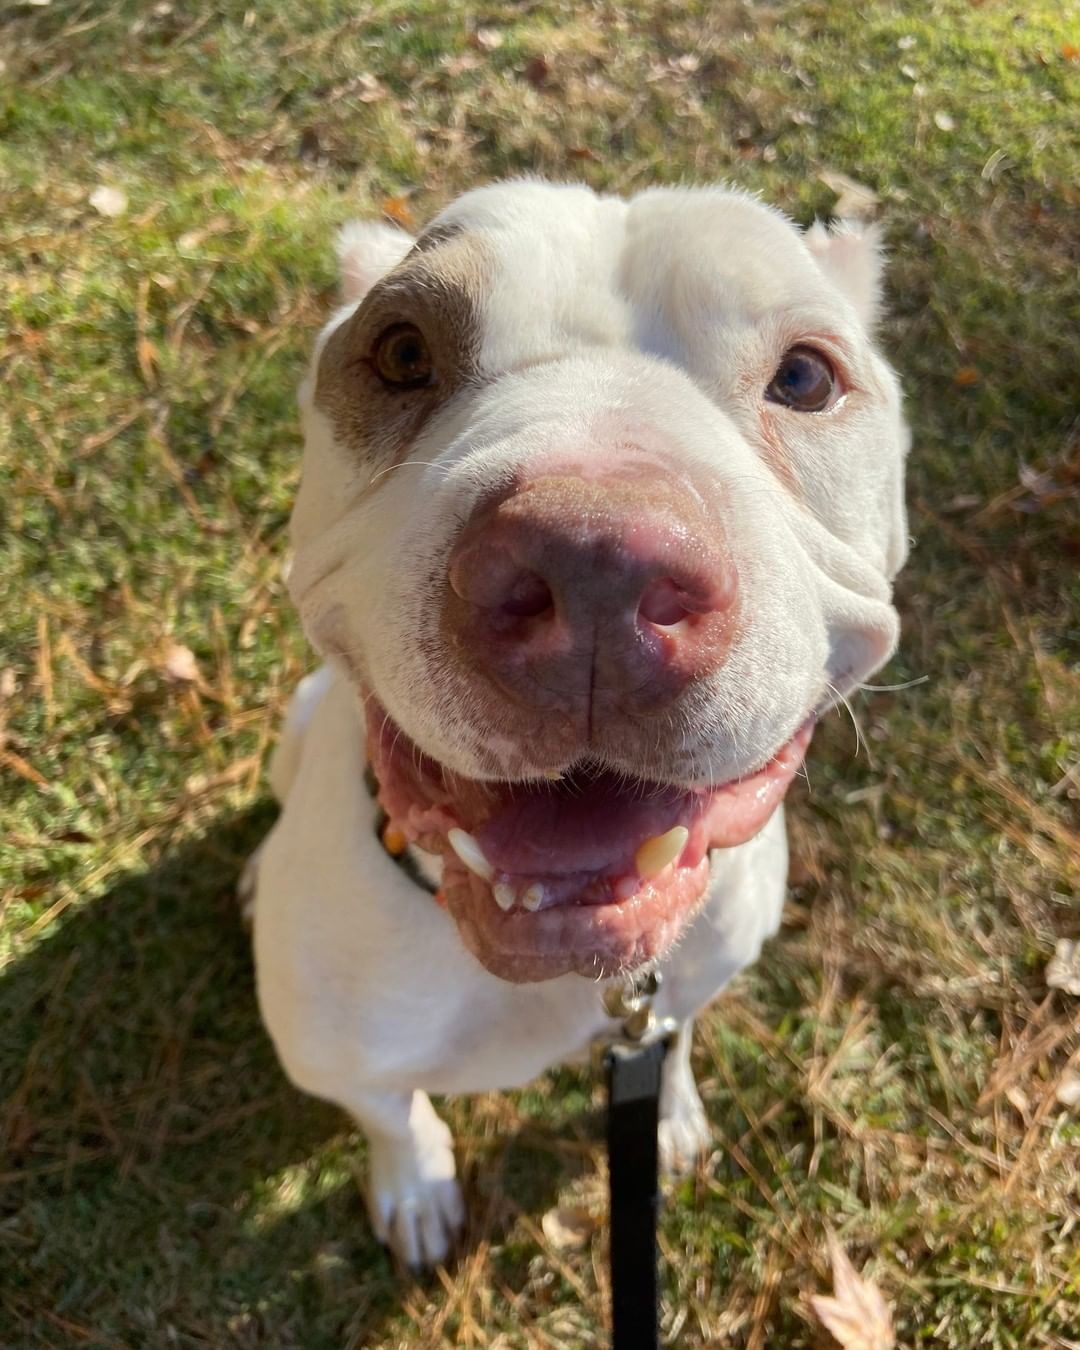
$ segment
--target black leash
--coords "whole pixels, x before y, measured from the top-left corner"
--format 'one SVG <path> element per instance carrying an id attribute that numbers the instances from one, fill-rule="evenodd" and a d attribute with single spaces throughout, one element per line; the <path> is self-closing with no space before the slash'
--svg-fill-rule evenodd
<path id="1" fill-rule="evenodd" d="M 609 986 L 603 999 L 608 1013 L 623 1018 L 622 1035 L 605 1046 L 603 1056 L 608 1102 L 607 1133 L 609 1176 L 609 1212 L 613 1350 L 657 1350 L 659 1343 L 656 1227 L 659 1203 L 658 1168 L 659 1099 L 663 1064 L 675 1032 L 674 1023 L 655 1019 L 651 1004 L 661 982 L 658 971 L 637 977 L 629 986 Z"/>

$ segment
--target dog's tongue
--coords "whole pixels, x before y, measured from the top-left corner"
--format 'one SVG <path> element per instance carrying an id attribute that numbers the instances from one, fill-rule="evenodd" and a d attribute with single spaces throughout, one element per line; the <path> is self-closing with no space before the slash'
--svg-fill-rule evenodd
<path id="1" fill-rule="evenodd" d="M 666 834 L 673 826 L 692 823 L 686 817 L 699 815 L 690 795 L 672 787 L 630 785 L 610 773 L 573 775 L 565 780 L 517 785 L 511 789 L 508 800 L 473 832 L 485 856 L 496 871 L 515 876 L 568 876 L 574 874 L 625 871 L 632 866 L 635 853 L 643 841 Z"/>

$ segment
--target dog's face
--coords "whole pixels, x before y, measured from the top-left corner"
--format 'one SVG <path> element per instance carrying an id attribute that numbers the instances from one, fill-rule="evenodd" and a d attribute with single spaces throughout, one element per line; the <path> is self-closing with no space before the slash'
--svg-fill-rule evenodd
<path id="1" fill-rule="evenodd" d="M 723 190 L 653 190 L 626 202 L 576 188 L 521 182 L 475 190 L 444 212 L 417 241 L 381 225 L 348 227 L 340 241 L 347 303 L 325 328 L 301 396 L 307 439 L 290 587 L 316 649 L 345 669 L 367 707 L 369 751 L 384 807 L 409 840 L 444 857 L 442 895 L 465 943 L 488 969 L 510 980 L 613 973 L 664 953 L 706 893 L 709 849 L 743 843 L 766 823 L 799 766 L 817 716 L 886 661 L 898 635 L 889 585 L 906 552 L 902 473 L 907 440 L 896 379 L 870 339 L 880 272 L 875 239 L 855 232 L 804 234 L 755 200 Z"/>

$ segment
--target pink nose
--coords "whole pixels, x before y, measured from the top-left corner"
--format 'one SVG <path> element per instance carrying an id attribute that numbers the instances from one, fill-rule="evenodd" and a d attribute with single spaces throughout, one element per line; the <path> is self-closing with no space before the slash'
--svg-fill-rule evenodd
<path id="1" fill-rule="evenodd" d="M 451 553 L 446 621 L 455 649 L 466 664 L 493 681 L 517 703 L 592 715 L 593 711 L 644 712 L 673 701 L 691 682 L 716 670 L 726 657 L 735 625 L 737 577 L 726 551 L 720 523 L 689 488 L 655 470 L 628 476 L 588 479 L 554 476 L 537 479 L 477 510 Z"/>

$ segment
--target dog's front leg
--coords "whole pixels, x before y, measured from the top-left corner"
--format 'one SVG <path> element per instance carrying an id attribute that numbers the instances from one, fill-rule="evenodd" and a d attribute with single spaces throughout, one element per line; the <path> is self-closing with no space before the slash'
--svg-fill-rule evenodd
<path id="1" fill-rule="evenodd" d="M 711 1131 L 696 1085 L 690 1061 L 693 1027 L 692 1018 L 683 1022 L 663 1064 L 659 1107 L 659 1146 L 661 1167 L 667 1175 L 681 1175 L 693 1169 L 699 1159 L 709 1151 L 711 1144 Z"/>
<path id="2" fill-rule="evenodd" d="M 366 1134 L 369 1145 L 369 1170 L 366 1199 L 375 1234 L 410 1268 L 430 1267 L 445 1260 L 465 1218 L 463 1199 L 456 1178 L 451 1134 L 423 1091 L 408 1093 L 375 1093 L 358 1095 L 346 1104 Z"/>

